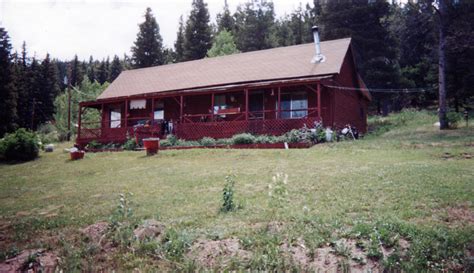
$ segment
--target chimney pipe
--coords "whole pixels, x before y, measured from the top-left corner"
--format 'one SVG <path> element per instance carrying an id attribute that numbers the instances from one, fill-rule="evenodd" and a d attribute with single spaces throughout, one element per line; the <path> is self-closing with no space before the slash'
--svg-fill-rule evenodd
<path id="1" fill-rule="evenodd" d="M 313 26 L 312 29 L 315 47 L 315 51 L 316 55 L 313 58 L 311 62 L 314 63 L 319 63 L 324 62 L 326 58 L 325 57 L 321 52 L 320 45 L 319 30 L 318 26 Z"/>

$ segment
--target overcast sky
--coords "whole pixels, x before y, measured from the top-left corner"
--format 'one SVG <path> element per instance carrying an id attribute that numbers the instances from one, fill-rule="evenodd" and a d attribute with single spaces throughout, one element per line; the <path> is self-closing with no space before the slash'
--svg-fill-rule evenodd
<path id="1" fill-rule="evenodd" d="M 90 54 L 99 59 L 116 54 L 121 56 L 125 53 L 130 54 L 130 49 L 138 31 L 138 24 L 143 21 L 143 17 L 146 7 L 151 7 L 160 27 L 160 31 L 166 46 L 172 47 L 175 40 L 180 14 L 189 14 L 192 0 L 129 0 L 125 1 L 103 0 L 48 1 L 44 0 L 0 0 L 0 26 L 6 28 L 10 36 L 14 50 L 20 51 L 21 45 L 26 40 L 29 55 L 42 59 L 48 51 L 54 57 L 62 59 L 72 59 L 76 53 L 80 59 L 88 59 Z M 273 0 L 277 16 L 290 13 L 299 5 L 300 1 L 290 0 Z M 216 14 L 221 11 L 224 5 L 224 0 L 205 0 L 210 11 L 212 23 L 214 22 Z M 235 11 L 237 5 L 246 0 L 228 0 L 231 11 Z M 302 0 L 305 6 L 306 1 Z"/>

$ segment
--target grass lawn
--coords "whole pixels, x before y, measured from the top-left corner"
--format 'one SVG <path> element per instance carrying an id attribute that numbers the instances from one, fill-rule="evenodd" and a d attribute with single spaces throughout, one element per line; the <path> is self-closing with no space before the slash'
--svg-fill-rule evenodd
<path id="1" fill-rule="evenodd" d="M 123 270 L 136 268 L 191 269 L 198 267 L 186 253 L 191 245 L 200 238 L 215 240 L 238 237 L 242 248 L 252 254 L 245 262 L 230 262 L 221 266 L 225 269 L 289 269 L 299 265 L 293 259 L 287 260 L 282 246 L 303 240 L 311 257 L 315 249 L 327 246 L 335 248 L 336 254 L 350 261 L 351 256 L 338 251 L 336 241 L 342 239 L 364 240 L 368 245 L 379 244 L 397 248 L 399 239 L 406 240 L 410 245 L 406 253 L 397 257 L 373 258 L 382 266 L 396 270 L 414 271 L 423 270 L 468 270 L 474 263 L 468 257 L 474 241 L 474 158 L 474 126 L 441 132 L 434 127 L 435 117 L 427 112 L 405 112 L 385 119 L 375 118 L 370 121 L 380 130 L 360 141 L 316 145 L 309 149 L 279 150 L 241 150 L 219 149 L 169 150 L 147 158 L 144 152 L 122 152 L 86 154 L 85 160 L 71 162 L 62 150 L 68 144 L 59 144 L 54 153 L 44 153 L 35 161 L 18 164 L 0 164 L 0 252 L 4 259 L 13 251 L 35 247 L 44 247 L 57 251 L 62 258 L 61 266 L 66 269 L 86 270 L 84 261 L 95 261 L 96 267 L 111 267 Z M 169 230 L 165 239 L 151 246 L 152 251 L 127 251 L 132 247 L 122 248 L 106 260 L 97 261 L 94 252 L 89 252 L 77 229 L 101 221 L 107 221 L 118 204 L 119 193 L 132 192 L 133 219 L 158 218 Z M 226 176 L 229 172 L 236 175 L 234 198 L 243 208 L 229 213 L 219 213 Z M 269 196 L 269 186 L 275 173 L 288 174 L 287 194 L 279 203 Z M 345 271 L 344 259 L 338 258 L 339 270 Z M 275 232 L 270 229 L 271 225 L 279 226 Z M 144 249 L 143 243 L 135 249 Z"/>

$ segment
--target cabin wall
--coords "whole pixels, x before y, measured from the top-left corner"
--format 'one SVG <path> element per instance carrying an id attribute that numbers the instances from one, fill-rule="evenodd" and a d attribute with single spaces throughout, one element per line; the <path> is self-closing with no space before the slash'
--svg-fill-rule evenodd
<path id="1" fill-rule="evenodd" d="M 350 124 L 354 126 L 360 131 L 364 133 L 367 132 L 367 113 L 369 100 L 359 91 L 337 89 L 333 89 L 334 105 L 333 110 L 334 112 L 333 127 L 337 128 L 341 128 L 347 124 Z M 353 59 L 351 50 L 349 50 L 345 57 L 340 74 L 335 77 L 335 81 L 340 85 L 346 87 L 360 88 L 358 81 L 356 68 Z"/>

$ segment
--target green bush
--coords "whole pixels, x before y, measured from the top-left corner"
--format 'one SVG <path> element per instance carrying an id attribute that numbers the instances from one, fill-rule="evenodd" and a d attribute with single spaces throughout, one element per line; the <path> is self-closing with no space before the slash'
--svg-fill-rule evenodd
<path id="1" fill-rule="evenodd" d="M 251 144 L 255 143 L 256 138 L 252 135 L 247 133 L 241 133 L 243 134 L 238 134 L 233 136 L 232 138 L 232 142 L 234 145 L 245 144 Z"/>
<path id="2" fill-rule="evenodd" d="M 200 145 L 205 146 L 215 146 L 216 144 L 216 140 L 213 138 L 209 137 L 205 137 L 200 140 Z"/>
<path id="3" fill-rule="evenodd" d="M 7 134 L 0 142 L 0 152 L 6 160 L 23 161 L 27 161 L 32 160 L 38 157 L 39 151 L 38 137 L 34 132 L 30 132 L 23 128 L 21 128 L 14 132 L 15 133 Z"/>
<path id="4" fill-rule="evenodd" d="M 179 140 L 175 135 L 169 134 L 168 136 L 167 134 L 166 140 L 169 142 L 170 146 L 174 146 L 178 144 Z"/>
<path id="5" fill-rule="evenodd" d="M 457 128 L 457 127 L 463 118 L 463 116 L 461 113 L 455 112 L 448 112 L 447 115 L 448 126 L 451 128 Z"/>
<path id="6" fill-rule="evenodd" d="M 135 150 L 137 148 L 137 144 L 135 140 L 136 139 L 130 138 L 129 137 L 125 143 L 124 142 L 123 149 L 126 150 Z"/>
<path id="7" fill-rule="evenodd" d="M 43 145 L 44 144 L 48 144 L 56 142 L 60 141 L 59 140 L 59 136 L 56 128 L 53 124 L 49 123 L 45 123 L 41 125 L 38 128 L 36 133 L 37 133 Z"/>
<path id="8" fill-rule="evenodd" d="M 103 145 L 97 141 L 95 140 L 90 141 L 87 145 L 87 148 L 90 149 L 99 149 L 103 147 Z"/>
<path id="9" fill-rule="evenodd" d="M 228 138 L 225 138 L 221 139 L 217 139 L 216 142 L 217 145 L 231 145 L 232 143 L 232 139 Z"/>
<path id="10" fill-rule="evenodd" d="M 168 147 L 172 146 L 171 142 L 167 139 L 162 139 L 164 140 L 160 140 L 160 146 L 163 147 Z"/>

